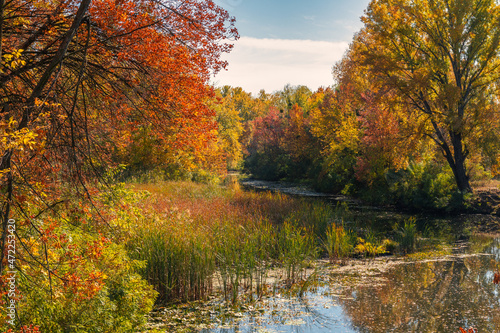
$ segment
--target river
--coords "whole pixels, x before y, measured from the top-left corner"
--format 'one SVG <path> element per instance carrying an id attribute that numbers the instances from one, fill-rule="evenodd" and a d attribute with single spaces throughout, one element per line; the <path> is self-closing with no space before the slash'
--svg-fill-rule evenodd
<path id="1" fill-rule="evenodd" d="M 445 254 L 434 257 L 420 257 L 405 258 L 385 257 L 369 260 L 352 260 L 345 266 L 335 266 L 319 263 L 312 285 L 303 295 L 278 293 L 257 303 L 248 311 L 243 311 L 200 331 L 204 333 L 269 332 L 312 333 L 335 332 L 450 332 L 459 332 L 459 328 L 475 328 L 479 332 L 500 332 L 500 286 L 493 283 L 494 273 L 500 269 L 500 239 L 492 235 L 472 234 L 466 242 L 458 242 Z M 356 201 L 345 197 L 322 194 L 300 186 L 273 182 L 247 181 L 244 185 L 254 189 L 279 191 L 293 195 L 316 197 L 334 202 L 346 202 L 364 221 L 368 215 L 383 219 L 405 219 L 408 214 L 362 206 Z M 448 225 L 450 233 L 459 241 L 469 226 L 478 222 L 496 224 L 497 218 L 486 215 L 467 215 L 447 217 L 438 217 L 421 214 L 417 216 L 421 223 Z"/>
<path id="2" fill-rule="evenodd" d="M 425 227 L 432 228 L 434 235 L 439 234 L 448 238 L 448 246 L 436 252 L 415 254 L 404 257 L 387 256 L 370 259 L 350 259 L 344 266 L 336 265 L 320 260 L 309 268 L 309 277 L 305 283 L 295 288 L 275 288 L 261 300 L 231 307 L 217 298 L 204 302 L 159 310 L 159 328 L 169 317 L 176 323 L 174 328 L 171 320 L 169 326 L 177 332 L 219 333 L 309 333 L 343 332 L 347 333 L 418 332 L 435 332 L 460 333 L 460 328 L 473 328 L 480 333 L 500 333 L 500 286 L 494 283 L 494 273 L 500 271 L 500 237 L 493 234 L 474 232 L 474 226 L 484 225 L 483 231 L 499 226 L 498 217 L 487 215 L 436 216 L 422 213 L 414 216 L 421 230 Z M 357 227 L 369 224 L 371 229 L 384 231 L 396 221 L 408 219 L 411 215 L 393 210 L 367 206 L 358 201 L 346 197 L 317 193 L 303 186 L 283 183 L 258 181 L 244 181 L 243 185 L 254 190 L 277 191 L 296 196 L 315 198 L 329 204 L 347 206 L 351 216 L 345 222 Z"/>

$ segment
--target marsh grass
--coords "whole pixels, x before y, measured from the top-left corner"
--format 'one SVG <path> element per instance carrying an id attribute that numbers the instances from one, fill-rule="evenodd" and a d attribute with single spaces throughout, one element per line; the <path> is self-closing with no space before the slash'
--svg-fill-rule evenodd
<path id="1" fill-rule="evenodd" d="M 326 253 L 332 262 L 345 262 L 349 256 L 374 256 L 385 252 L 386 243 L 380 243 L 375 234 L 365 233 L 366 241 L 344 227 L 345 211 L 317 202 L 294 198 L 282 194 L 245 192 L 234 186 L 227 188 L 213 184 L 199 184 L 181 181 L 151 184 L 128 184 L 129 190 L 148 195 L 137 195 L 130 213 L 120 212 L 123 221 L 127 221 L 127 237 L 123 237 L 131 258 L 146 262 L 140 272 L 154 287 L 159 294 L 157 302 L 165 304 L 180 301 L 205 299 L 217 289 L 221 291 L 227 301 L 235 304 L 244 299 L 261 298 L 270 288 L 270 283 L 289 285 L 305 282 L 305 269 L 321 252 Z M 399 246 L 409 252 L 414 248 L 416 233 L 415 221 L 411 221 L 397 232 Z M 276 281 L 269 277 L 281 269 L 283 281 Z"/>
<path id="2" fill-rule="evenodd" d="M 220 287 L 227 301 L 234 303 L 243 295 L 247 298 L 262 297 L 266 289 L 270 270 L 283 269 L 287 282 L 292 283 L 300 279 L 307 262 L 317 257 L 317 239 L 315 232 L 330 218 L 327 211 L 304 200 L 295 199 L 280 194 L 244 192 L 235 187 L 225 188 L 216 185 L 198 184 L 187 182 L 166 182 L 154 184 L 135 184 L 132 189 L 150 193 L 141 200 L 141 219 L 127 241 L 127 247 L 132 258 L 148 262 L 140 272 L 159 292 L 158 303 L 170 303 L 178 300 L 185 301 L 206 298 L 213 290 L 215 284 Z"/>
<path id="3" fill-rule="evenodd" d="M 286 221 L 281 227 L 278 236 L 278 250 L 280 262 L 283 266 L 286 273 L 286 280 L 290 285 L 302 278 L 301 274 L 303 273 L 308 261 L 316 259 L 317 255 L 317 247 L 313 234 L 304 227 L 294 225 L 288 221 Z"/>
<path id="4" fill-rule="evenodd" d="M 329 259 L 331 263 L 335 263 L 339 261 L 344 264 L 348 257 L 352 255 L 357 238 L 355 233 L 350 230 L 346 230 L 343 224 L 339 225 L 333 222 L 327 228 L 323 242 L 324 247 L 328 253 Z"/>
<path id="5" fill-rule="evenodd" d="M 215 263 L 212 248 L 208 238 L 204 237 L 202 232 L 178 218 L 176 221 L 160 221 L 139 227 L 134 238 L 129 241 L 129 254 L 134 259 L 143 260 L 147 263 L 140 272 L 155 288 L 159 294 L 158 301 L 165 303 L 175 299 L 186 300 L 205 299 L 212 291 L 211 277 L 215 270 Z"/>
<path id="6" fill-rule="evenodd" d="M 416 250 L 417 238 L 417 228 L 415 218 L 409 218 L 397 231 L 397 236 L 396 238 L 399 244 L 399 250 L 405 254 L 414 252 Z"/>

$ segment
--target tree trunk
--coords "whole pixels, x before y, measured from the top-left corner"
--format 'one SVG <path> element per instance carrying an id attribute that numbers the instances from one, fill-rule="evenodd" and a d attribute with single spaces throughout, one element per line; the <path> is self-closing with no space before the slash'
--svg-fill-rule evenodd
<path id="1" fill-rule="evenodd" d="M 463 148 L 462 136 L 461 133 L 450 133 L 452 145 L 453 145 L 454 153 L 452 157 L 451 156 L 452 163 L 450 163 L 450 158 L 447 158 L 454 175 L 459 191 L 463 193 L 473 193 L 466 170 L 465 161 L 467 156 L 467 152 Z"/>
<path id="2" fill-rule="evenodd" d="M 47 83 L 57 67 L 63 60 L 65 56 L 69 45 L 76 33 L 83 20 L 92 0 L 82 0 L 71 26 L 64 37 L 58 50 L 51 62 L 42 75 L 28 100 L 18 127 L 20 129 L 28 127 L 32 111 L 35 105 L 35 100 L 41 96 Z M 12 156 L 14 153 L 13 149 L 9 149 L 4 152 L 0 165 L 0 171 L 9 170 L 7 174 L 8 178 L 5 190 L 5 194 L 2 205 L 1 227 L 0 248 L 0 274 L 4 267 L 3 263 L 7 232 L 7 226 L 11 211 L 13 188 L 12 189 L 13 178 L 11 168 Z M 0 23 L 4 22 L 0 18 Z M 4 3 L 0 0 L 0 4 Z"/>
<path id="3" fill-rule="evenodd" d="M 462 134 L 460 133 L 451 133 L 451 142 L 453 146 L 455 161 L 455 168 L 453 171 L 458 188 L 462 193 L 472 193 L 472 187 L 470 186 L 469 179 L 465 165 L 465 160 L 467 157 L 467 152 L 463 149 Z"/>
<path id="4" fill-rule="evenodd" d="M 467 174 L 465 163 L 467 152 L 463 148 L 462 135 L 460 132 L 456 133 L 449 131 L 452 147 L 453 145 L 453 153 L 448 142 L 443 133 L 435 121 L 431 120 L 431 122 L 434 128 L 436 136 L 434 139 L 437 144 L 441 147 L 443 154 L 453 172 L 457 186 L 460 192 L 465 193 L 471 193 L 473 192 L 469 182 L 469 178 Z M 426 104 L 428 111 L 431 108 Z"/>
<path id="5" fill-rule="evenodd" d="M 472 193 L 473 191 L 471 186 L 470 185 L 469 178 L 467 175 L 465 165 L 465 158 L 461 157 L 460 159 L 454 159 L 456 160 L 455 164 L 455 168 L 452 168 L 458 188 L 460 192 L 465 193 Z"/>

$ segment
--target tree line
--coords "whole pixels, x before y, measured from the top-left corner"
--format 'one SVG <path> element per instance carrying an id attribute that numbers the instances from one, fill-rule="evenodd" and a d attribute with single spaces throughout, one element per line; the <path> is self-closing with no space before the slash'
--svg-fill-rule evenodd
<path id="1" fill-rule="evenodd" d="M 253 100 L 253 119 L 247 118 L 251 113 L 239 104 L 241 93 L 236 89 L 231 92 L 235 108 L 239 110 L 245 129 L 241 141 L 246 153 L 245 168 L 257 177 L 269 179 L 291 178 L 312 180 L 319 188 L 334 192 L 353 193 L 418 207 L 443 207 L 473 192 L 471 181 L 490 179 L 498 175 L 499 151 L 499 106 L 498 101 L 499 59 L 499 5 L 494 1 L 427 1 L 382 0 L 371 2 L 362 18 L 364 26 L 355 36 L 342 60 L 333 67 L 335 85 L 312 92 L 305 87 L 287 87 L 269 97 L 263 92 Z M 258 105 L 264 102 L 270 105 L 264 112 Z M 224 97 L 231 88 L 225 87 L 220 91 Z"/>

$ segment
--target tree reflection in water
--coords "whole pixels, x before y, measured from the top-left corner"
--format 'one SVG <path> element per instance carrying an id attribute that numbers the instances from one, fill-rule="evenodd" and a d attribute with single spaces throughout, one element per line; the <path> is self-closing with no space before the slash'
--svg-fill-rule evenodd
<path id="1" fill-rule="evenodd" d="M 496 262 L 494 258 L 498 255 L 498 247 L 488 249 L 492 255 L 467 256 L 445 261 L 431 261 L 399 265 L 383 275 L 387 282 L 383 285 L 372 286 L 368 285 L 350 288 L 346 293 L 353 298 L 341 298 L 339 301 L 346 315 L 350 318 L 352 326 L 361 332 L 458 332 L 459 327 L 475 327 L 480 332 L 500 332 L 500 299 L 498 286 L 493 284 L 494 271 Z"/>
<path id="2" fill-rule="evenodd" d="M 202 330 L 202 332 L 293 332 L 313 333 L 334 332 L 368 332 L 372 333 L 385 332 L 439 332 L 452 333 L 459 332 L 459 327 L 475 327 L 480 332 L 500 332 L 500 286 L 493 283 L 494 273 L 500 262 L 500 242 L 490 240 L 486 248 L 483 242 L 471 250 L 482 255 L 458 255 L 444 259 L 405 262 L 377 275 L 367 278 L 363 278 L 364 284 L 355 283 L 351 286 L 339 288 L 339 282 L 345 275 L 331 275 L 326 283 L 321 287 L 310 290 L 303 298 L 294 297 L 288 298 L 284 297 L 272 298 L 265 301 L 266 313 L 258 316 L 246 315 L 236 320 L 232 320 L 214 329 Z"/>

